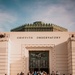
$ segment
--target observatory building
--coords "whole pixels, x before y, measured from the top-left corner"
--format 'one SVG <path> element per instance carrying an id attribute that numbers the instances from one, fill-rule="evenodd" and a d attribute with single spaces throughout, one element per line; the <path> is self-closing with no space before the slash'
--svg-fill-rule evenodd
<path id="1" fill-rule="evenodd" d="M 53 70 L 54 72 L 59 71 L 61 75 L 65 74 L 66 75 L 71 75 L 69 74 L 75 75 L 75 32 L 67 32 L 69 31 L 65 28 L 61 27 L 57 25 L 44 23 L 40 21 L 38 21 L 31 24 L 26 24 L 10 30 L 12 31 L 10 32 L 0 32 L 0 75 L 5 75 L 3 74 L 12 75 L 17 75 L 17 73 L 23 72 L 27 75 L 27 74 L 29 70 L 32 71 L 45 71 L 50 74 L 51 74 Z"/>

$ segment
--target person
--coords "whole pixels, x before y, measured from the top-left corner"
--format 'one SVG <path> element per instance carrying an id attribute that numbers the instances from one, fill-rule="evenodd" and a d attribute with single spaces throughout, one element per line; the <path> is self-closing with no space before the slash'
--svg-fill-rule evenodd
<path id="1" fill-rule="evenodd" d="M 47 75 L 47 72 L 44 72 L 44 75 Z"/>
<path id="2" fill-rule="evenodd" d="M 32 75 L 32 73 L 30 71 L 26 74 L 28 75 Z"/>
<path id="3" fill-rule="evenodd" d="M 43 71 L 42 70 L 41 75 L 43 75 Z"/>
<path id="4" fill-rule="evenodd" d="M 37 72 L 35 70 L 34 75 L 37 75 Z"/>
<path id="5" fill-rule="evenodd" d="M 32 75 L 34 75 L 34 71 L 32 71 Z"/>
<path id="6" fill-rule="evenodd" d="M 55 75 L 55 73 L 56 72 L 52 71 L 51 75 Z"/>
<path id="7" fill-rule="evenodd" d="M 7 75 L 6 73 L 5 75 Z"/>
<path id="8" fill-rule="evenodd" d="M 24 73 L 22 72 L 19 74 L 22 75 Z"/>
<path id="9" fill-rule="evenodd" d="M 56 75 L 60 75 L 61 74 L 57 71 L 56 70 Z"/>
<path id="10" fill-rule="evenodd" d="M 24 73 L 21 74 L 24 75 Z"/>

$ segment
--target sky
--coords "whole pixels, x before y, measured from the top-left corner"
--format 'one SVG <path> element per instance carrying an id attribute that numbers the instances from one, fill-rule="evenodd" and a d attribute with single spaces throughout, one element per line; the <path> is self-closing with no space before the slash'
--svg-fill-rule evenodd
<path id="1" fill-rule="evenodd" d="M 32 23 L 36 21 L 41 21 L 45 23 L 50 23 L 58 25 L 68 29 L 68 31 L 73 32 L 75 32 L 75 0 L 0 0 L 0 32 L 10 32 L 10 30 L 14 28 L 25 24 Z"/>

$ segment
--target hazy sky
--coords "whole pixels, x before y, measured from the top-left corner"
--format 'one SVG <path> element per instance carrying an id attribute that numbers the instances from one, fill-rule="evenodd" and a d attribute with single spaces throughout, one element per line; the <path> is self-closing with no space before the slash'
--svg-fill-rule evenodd
<path id="1" fill-rule="evenodd" d="M 41 21 L 47 23 L 52 23 L 66 28 L 70 31 L 74 31 L 75 33 L 75 0 L 0 0 L 0 32 L 4 31 L 8 31 L 7 32 L 11 30 L 11 29 L 24 24 L 28 23 L 32 23 L 36 21 Z"/>

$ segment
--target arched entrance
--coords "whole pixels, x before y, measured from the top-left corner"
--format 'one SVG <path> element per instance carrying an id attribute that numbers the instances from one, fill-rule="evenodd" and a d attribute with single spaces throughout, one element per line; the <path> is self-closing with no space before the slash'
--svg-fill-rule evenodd
<path id="1" fill-rule="evenodd" d="M 45 72 L 49 73 L 49 51 L 29 51 L 29 70 L 32 71 L 47 71 Z"/>

